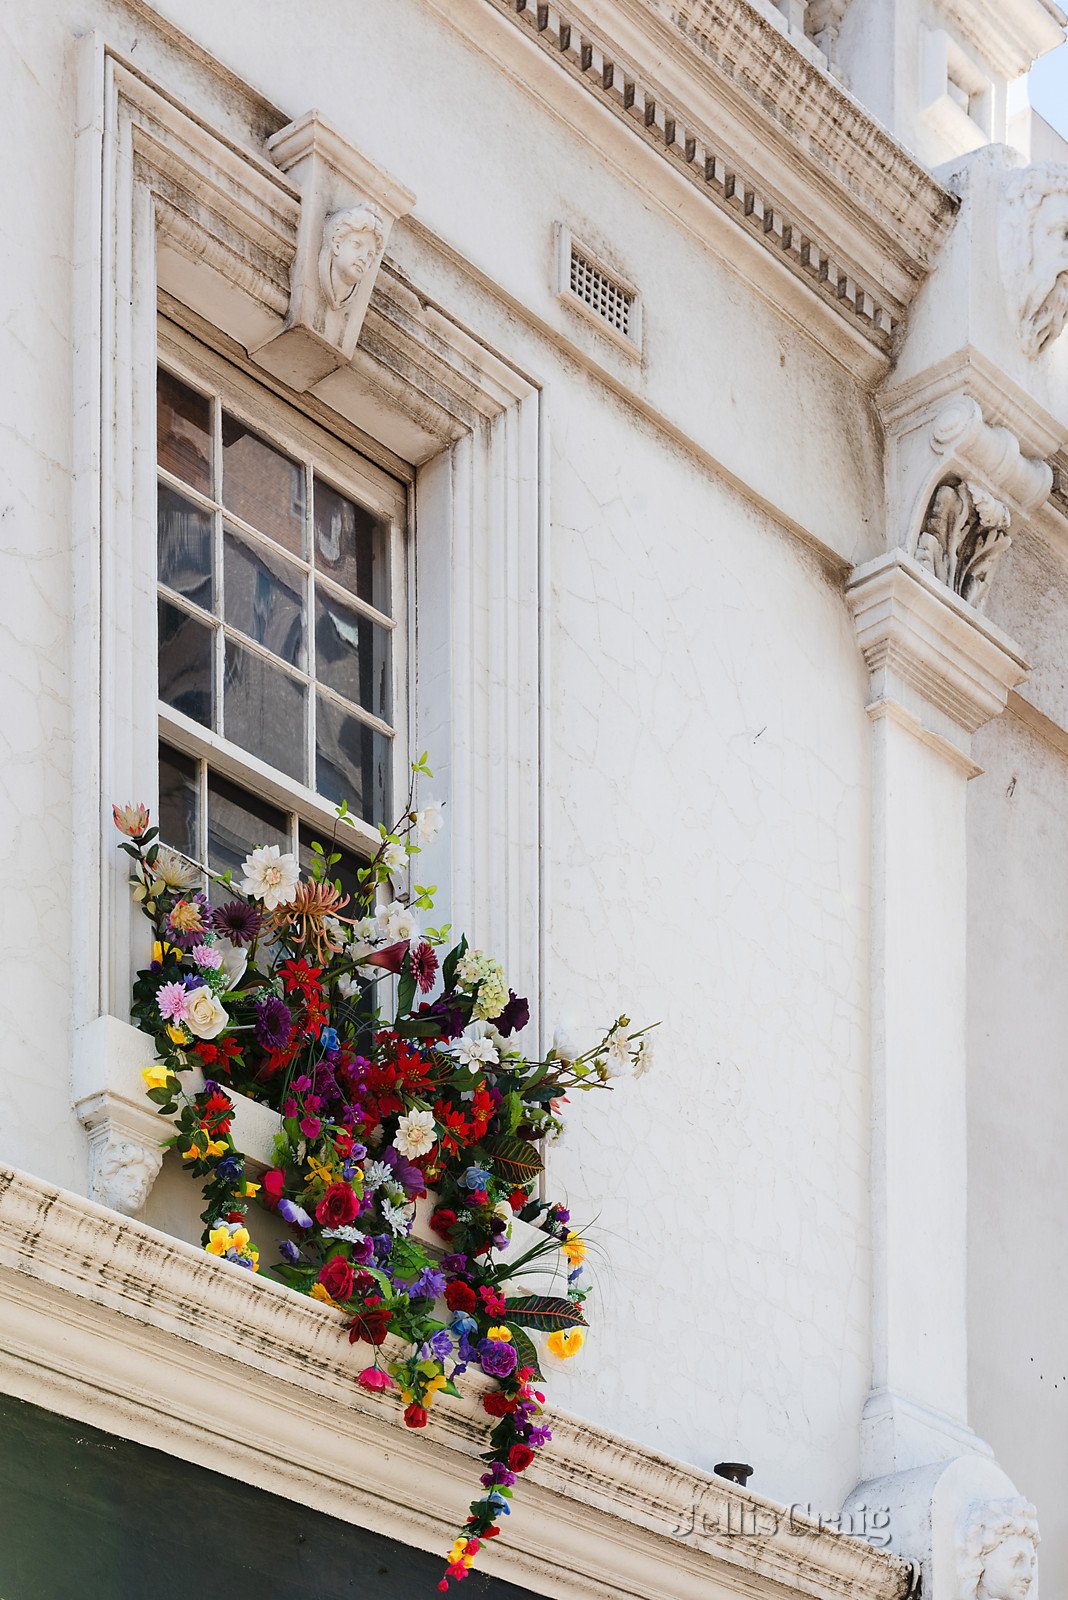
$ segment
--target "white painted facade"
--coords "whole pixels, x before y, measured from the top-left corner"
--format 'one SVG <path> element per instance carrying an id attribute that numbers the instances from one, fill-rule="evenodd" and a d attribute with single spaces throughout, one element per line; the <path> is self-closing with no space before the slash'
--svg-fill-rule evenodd
<path id="1" fill-rule="evenodd" d="M 887 1508 L 894 1550 L 927 1568 L 925 1592 L 958 1600 L 968 1508 L 1021 1495 L 1038 1507 L 1046 1593 L 1068 1582 L 1068 1351 L 1063 1256 L 1068 849 L 1060 822 L 1068 807 L 1068 349 L 1054 287 L 1068 282 L 1068 147 L 1009 103 L 1009 86 L 1064 35 L 1054 0 L 670 0 L 360 0 L 288 8 L 246 0 L 57 0 L 3 11 L 11 151 L 5 224 L 2 789 L 8 865 L 0 936 L 0 1160 L 21 1173 L 0 1196 L 0 1389 L 285 1492 L 295 1490 L 254 1445 L 229 1457 L 207 1428 L 167 1423 L 134 1354 L 122 1252 L 150 1251 L 161 1294 L 137 1313 L 147 1349 L 176 1338 L 198 1230 L 189 1182 L 143 1155 L 156 1137 L 124 1008 L 137 928 L 105 827 L 111 799 L 154 798 L 156 775 L 154 376 L 157 339 L 207 341 L 250 386 L 266 379 L 410 487 L 408 741 L 431 752 L 451 824 L 425 865 L 455 922 L 500 952 L 546 1043 L 560 1020 L 661 1019 L 655 1071 L 610 1097 L 584 1098 L 552 1160 L 552 1183 L 599 1238 L 595 1327 L 582 1360 L 553 1375 L 567 1459 L 486 1566 L 541 1594 L 683 1595 L 785 1585 L 807 1594 L 901 1595 L 904 1568 L 832 1533 L 672 1537 L 690 1504 L 722 1506 L 716 1462 L 752 1462 L 751 1504 Z M 368 303 L 318 323 L 317 256 L 326 214 L 371 201 L 387 214 L 388 236 Z M 246 1312 L 257 1333 L 232 1353 L 246 1405 L 268 1346 L 272 1384 L 291 1394 L 300 1338 L 331 1342 L 330 1312 L 271 1288 Z M 433 1549 L 464 1499 L 406 1519 L 305 1475 L 299 1489 L 322 1508 Z M 634 299 L 627 336 L 600 323 L 566 288 L 572 246 Z M 954 572 L 941 555 L 934 499 L 945 484 L 967 488 L 948 510 L 979 549 Z M 422 1441 L 439 1467 L 480 1448 L 466 1411 Z M 351 1482 L 384 1445 L 382 1408 L 361 1401 Z M 215 1264 L 220 1319 L 187 1361 L 191 1395 L 221 1335 L 230 1269 Z M 587 1541 L 553 1557 L 547 1527 L 562 1506 Z M 34 1340 L 50 1303 L 88 1336 Z M 309 1395 L 306 1426 L 329 1426 Z"/>

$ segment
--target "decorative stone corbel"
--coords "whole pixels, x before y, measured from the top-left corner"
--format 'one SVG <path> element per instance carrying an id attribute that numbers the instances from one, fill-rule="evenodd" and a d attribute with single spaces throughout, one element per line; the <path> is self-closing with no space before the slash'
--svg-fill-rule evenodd
<path id="1" fill-rule="evenodd" d="M 164 1131 L 153 1106 L 146 1098 L 140 1071 L 155 1060 L 152 1039 L 129 1024 L 109 1016 L 102 1016 L 78 1031 L 74 1047 L 74 1106 L 89 1136 L 89 1198 L 132 1217 L 142 1210 L 162 1164 L 161 1138 Z"/>
<path id="2" fill-rule="evenodd" d="M 313 110 L 282 129 L 267 142 L 274 161 L 302 190 L 296 254 L 292 265 L 290 304 L 283 328 L 251 353 L 259 364 L 302 393 L 352 359 L 393 224 L 415 206 L 415 196 L 352 146 L 334 127 Z"/>
<path id="3" fill-rule="evenodd" d="M 921 1592 L 929 1600 L 1031 1600 L 1037 1591 L 1037 1549 L 1040 1539 L 1036 1510 L 994 1461 L 971 1455 L 862 1483 L 847 1500 L 843 1513 L 877 1505 L 886 1510 L 891 1549 L 911 1560 L 922 1571 Z"/>
<path id="4" fill-rule="evenodd" d="M 890 416 L 888 518 L 900 544 L 927 571 L 976 610 L 985 611 L 996 567 L 1012 543 L 1013 522 L 1028 519 L 1048 498 L 1054 481 L 1049 463 L 1026 456 L 1016 435 L 1007 427 L 988 424 L 979 401 L 970 393 L 939 394 Z"/>
<path id="5" fill-rule="evenodd" d="M 806 32 L 825 56 L 831 69 L 836 75 L 841 76 L 838 54 L 838 39 L 841 26 L 851 0 L 809 0 L 805 21 Z"/>
<path id="6" fill-rule="evenodd" d="M 1026 356 L 1035 361 L 1060 335 L 1068 322 L 1068 164 L 1045 161 L 1010 173 L 1005 183 L 1000 218 L 1000 253 L 1016 332 Z"/>

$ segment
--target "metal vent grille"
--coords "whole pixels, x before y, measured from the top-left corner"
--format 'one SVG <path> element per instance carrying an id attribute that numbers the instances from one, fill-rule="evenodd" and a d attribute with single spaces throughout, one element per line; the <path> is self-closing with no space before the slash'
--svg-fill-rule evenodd
<path id="1" fill-rule="evenodd" d="M 572 293 L 598 317 L 619 334 L 629 339 L 634 337 L 633 320 L 635 295 L 610 277 L 584 254 L 573 241 L 570 251 L 569 285 Z"/>

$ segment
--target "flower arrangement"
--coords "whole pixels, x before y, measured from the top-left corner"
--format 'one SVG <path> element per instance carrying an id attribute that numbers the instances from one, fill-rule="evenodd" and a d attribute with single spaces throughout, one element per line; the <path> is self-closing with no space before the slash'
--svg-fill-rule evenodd
<path id="1" fill-rule="evenodd" d="M 449 1554 L 440 1589 L 466 1576 L 483 1542 L 497 1536 L 517 1479 L 549 1440 L 536 1332 L 558 1360 L 573 1357 L 585 1341 L 584 1241 L 565 1208 L 539 1197 L 540 1140 L 558 1135 L 568 1091 L 588 1089 L 649 1065 L 650 1039 L 621 1016 L 594 1047 L 583 1053 L 561 1041 L 543 1060 L 529 1061 L 515 1042 L 530 1017 L 528 1003 L 509 988 L 499 962 L 442 929 L 423 927 L 435 891 L 416 885 L 410 896 L 392 897 L 391 883 L 440 829 L 441 805 L 413 808 L 416 779 L 430 774 L 425 756 L 413 765 L 406 807 L 346 896 L 337 877 L 337 833 L 350 818 L 343 803 L 331 845 L 315 845 L 309 874 L 275 845 L 251 850 L 237 886 L 162 844 L 144 805 L 113 808 L 132 865 L 132 892 L 153 927 L 152 959 L 133 984 L 132 1016 L 154 1040 L 159 1062 L 143 1072 L 147 1093 L 175 1130 L 165 1139 L 204 1187 L 204 1248 L 253 1273 L 262 1268 L 247 1220 L 250 1200 L 276 1214 L 288 1231 L 270 1275 L 346 1315 L 349 1341 L 367 1354 L 355 1380 L 369 1392 L 398 1392 L 407 1426 L 422 1428 L 438 1394 L 458 1395 L 457 1379 L 470 1367 L 493 1380 L 481 1403 L 492 1422 L 479 1493 Z M 254 1184 L 231 1134 L 236 1094 L 266 1104 L 280 1114 L 273 1164 Z M 562 1262 L 559 1295 L 516 1292 L 525 1270 L 541 1257 Z M 414 1237 L 415 1201 L 433 1195 L 429 1227 L 439 1246 Z M 534 1225 L 533 1244 L 505 1260 L 515 1217 Z"/>

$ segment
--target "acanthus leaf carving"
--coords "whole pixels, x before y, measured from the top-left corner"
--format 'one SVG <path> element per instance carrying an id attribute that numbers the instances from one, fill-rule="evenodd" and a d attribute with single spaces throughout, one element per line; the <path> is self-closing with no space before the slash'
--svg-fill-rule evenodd
<path id="1" fill-rule="evenodd" d="M 1011 545 L 1010 514 L 1007 507 L 974 482 L 959 479 L 943 482 L 934 492 L 922 525 L 916 548 L 917 561 L 978 611 L 985 611 L 989 596 L 989 584 L 997 564 Z"/>
<path id="2" fill-rule="evenodd" d="M 1068 164 L 1044 161 L 1012 173 L 1007 182 L 1001 222 L 1003 258 L 1018 338 L 1027 357 L 1037 359 L 1061 334 L 1068 323 Z"/>

